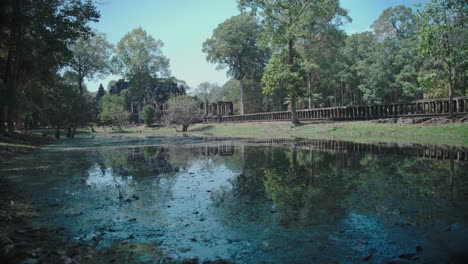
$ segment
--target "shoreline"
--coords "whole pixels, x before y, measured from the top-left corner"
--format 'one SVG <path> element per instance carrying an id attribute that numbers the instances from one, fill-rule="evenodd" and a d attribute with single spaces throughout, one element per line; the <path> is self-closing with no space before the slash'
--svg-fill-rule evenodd
<path id="1" fill-rule="evenodd" d="M 288 139 L 311 140 L 331 140 L 373 144 L 379 143 L 414 144 L 439 145 L 461 147 L 468 147 L 468 123 L 428 124 L 430 125 L 416 124 L 378 123 L 370 121 L 355 121 L 349 122 L 306 123 L 293 127 L 289 122 L 262 122 L 202 124 L 191 125 L 187 132 L 177 132 L 174 128 L 160 127 L 161 128 L 140 126 L 125 128 L 121 131 L 109 131 L 110 129 L 99 128 L 96 133 L 87 133 L 85 137 L 93 136 L 98 137 L 116 136 L 137 137 L 162 136 L 181 137 L 206 137 L 240 139 Z"/>

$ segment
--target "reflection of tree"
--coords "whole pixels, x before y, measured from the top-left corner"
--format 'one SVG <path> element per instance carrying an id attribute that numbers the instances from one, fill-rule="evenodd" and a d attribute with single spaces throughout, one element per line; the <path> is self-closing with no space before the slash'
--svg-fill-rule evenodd
<path id="1" fill-rule="evenodd" d="M 169 156 L 167 149 L 159 147 L 147 147 L 137 148 L 133 147 L 131 148 L 123 148 L 116 150 L 103 149 L 101 152 L 102 162 L 108 169 L 112 169 L 114 174 L 122 176 L 131 176 L 135 179 L 148 176 L 158 176 L 162 174 L 170 174 L 178 171 L 177 167 L 171 165 L 168 161 Z"/>
<path id="2" fill-rule="evenodd" d="M 324 220 L 327 214 L 332 215 L 337 219 L 341 218 L 342 212 L 340 202 L 354 187 L 353 181 L 354 174 L 346 175 L 341 168 L 346 162 L 346 156 L 339 154 L 333 154 L 293 148 L 289 149 L 270 147 L 246 146 L 238 150 L 234 156 L 245 157 L 245 162 L 240 161 L 235 164 L 237 168 L 232 164 L 232 170 L 242 172 L 232 182 L 232 188 L 221 190 L 213 194 L 212 200 L 216 206 L 222 209 L 225 219 L 236 219 L 241 222 L 251 221 L 256 222 L 261 221 L 266 223 L 279 221 L 283 226 L 292 221 L 304 220 L 305 222 L 312 217 L 317 221 Z M 273 216 L 271 210 L 279 212 Z M 322 215 L 318 216 L 318 209 Z M 337 167 L 337 163 L 342 165 Z"/>
<path id="3" fill-rule="evenodd" d="M 432 224 L 434 219 L 447 219 L 455 208 L 464 212 L 468 212 L 468 207 L 465 202 L 468 188 L 462 186 L 468 186 L 468 181 L 466 164 L 460 163 L 456 167 L 453 160 L 426 160 L 398 155 L 377 155 L 367 154 L 359 162 L 356 192 L 360 194 L 347 198 L 347 206 L 364 212 L 381 214 L 387 216 L 387 220 L 416 222 L 420 224 Z M 468 214 L 465 213 L 465 220 Z"/>

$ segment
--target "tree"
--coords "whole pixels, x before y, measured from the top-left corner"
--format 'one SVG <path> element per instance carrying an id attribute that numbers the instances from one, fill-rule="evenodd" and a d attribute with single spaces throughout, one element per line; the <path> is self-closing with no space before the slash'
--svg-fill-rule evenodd
<path id="1" fill-rule="evenodd" d="M 375 49 L 372 54 L 374 61 L 368 65 L 371 73 L 368 77 L 370 81 L 373 94 L 372 102 L 383 103 L 405 102 L 416 99 L 420 93 L 418 93 L 419 86 L 416 75 L 419 68 L 414 50 L 415 36 L 415 32 L 417 28 L 411 8 L 400 5 L 391 8 L 387 8 L 372 25 L 375 37 Z"/>
<path id="2" fill-rule="evenodd" d="M 67 127 L 67 137 L 74 138 L 77 126 L 85 126 L 95 118 L 94 105 L 93 97 L 86 91 L 82 94 L 79 90 L 76 80 L 76 74 L 72 72 L 66 72 L 61 76 L 57 74 L 47 83 L 43 85 L 44 95 L 44 104 L 41 110 L 46 122 L 52 125 L 56 129 L 55 138 L 60 139 L 60 132 L 61 128 Z"/>
<path id="3" fill-rule="evenodd" d="M 0 100 L 0 133 L 4 131 L 3 122 L 4 124 L 3 116 L 7 109 L 8 128 L 9 132 L 13 132 L 13 123 L 16 121 L 18 105 L 19 105 L 17 94 L 20 81 L 24 79 L 22 75 L 24 69 L 32 64 L 25 64 L 25 58 L 33 56 L 37 51 L 35 43 L 42 48 L 47 46 L 47 50 L 44 54 L 48 55 L 54 63 L 46 66 L 55 67 L 59 67 L 63 62 L 67 60 L 70 54 L 67 44 L 82 36 L 90 35 L 91 29 L 87 24 L 89 21 L 98 22 L 99 14 L 92 1 L 85 1 L 77 0 L 73 1 L 51 0 L 11 0 L 6 5 L 7 28 L 5 30 L 8 34 L 8 44 L 5 46 L 0 46 L 0 57 L 6 57 L 6 64 L 1 78 L 4 86 L 1 96 L 3 100 Z M 43 61 L 40 60 L 33 63 L 40 63 Z M 26 49 L 26 46 L 32 47 Z"/>
<path id="4" fill-rule="evenodd" d="M 136 75 L 148 75 L 154 78 L 164 76 L 168 77 L 170 75 L 169 64 L 169 60 L 163 54 L 161 50 L 164 44 L 161 40 L 156 40 L 144 30 L 140 27 L 132 30 L 124 35 L 117 45 L 116 52 L 113 60 L 116 64 L 117 70 L 122 73 L 125 77 L 130 78 Z"/>
<path id="5" fill-rule="evenodd" d="M 447 1 L 441 0 L 431 0 L 419 11 L 418 18 L 421 22 L 422 26 L 418 33 L 419 38 L 418 49 L 420 55 L 428 59 L 432 59 L 436 65 L 428 72 L 435 72 L 437 77 L 432 79 L 440 79 L 444 80 L 448 96 L 450 100 L 450 115 L 453 115 L 453 100 L 454 92 L 458 92 L 458 88 L 463 93 L 467 92 L 462 90 L 466 88 L 466 77 L 468 74 L 468 35 L 467 30 L 468 22 L 467 18 L 468 14 L 468 8 L 465 0 L 460 0 Z M 421 78 L 427 77 L 423 75 Z"/>
<path id="6" fill-rule="evenodd" d="M 101 99 L 106 93 L 106 92 L 102 84 L 103 83 L 101 83 L 98 89 L 96 96 L 96 100 L 99 102 Z"/>
<path id="7" fill-rule="evenodd" d="M 245 97 L 244 102 L 244 109 L 245 113 L 256 113 L 268 110 L 264 108 L 264 101 L 265 97 L 260 87 L 262 87 L 261 80 L 256 80 L 248 79 L 244 81 L 244 93 Z M 239 114 L 240 104 L 240 82 L 234 79 L 230 79 L 218 90 L 214 90 L 211 95 L 212 101 L 229 101 L 233 102 L 234 106 L 234 110 Z"/>
<path id="8" fill-rule="evenodd" d="M 116 66 L 116 71 L 119 72 L 129 80 L 131 84 L 131 100 L 138 103 L 138 121 L 140 121 L 140 109 L 141 101 L 145 93 L 145 89 L 150 86 L 154 79 L 161 77 L 170 77 L 169 59 L 164 56 L 162 52 L 163 42 L 155 39 L 140 27 L 133 30 L 124 35 L 117 45 L 116 49 L 116 53 L 113 60 Z"/>
<path id="9" fill-rule="evenodd" d="M 265 68 L 263 77 L 262 82 L 264 85 L 264 94 L 269 95 L 274 94 L 277 90 L 284 89 L 290 97 L 290 108 L 293 109 L 293 98 L 297 98 L 303 94 L 303 90 L 296 88 L 299 87 L 303 87 L 304 82 L 302 76 L 296 71 L 294 71 L 289 63 L 287 63 L 286 59 L 276 55 L 271 58 L 269 65 Z"/>
<path id="10" fill-rule="evenodd" d="M 150 126 L 152 123 L 154 119 L 156 112 L 156 110 L 154 106 L 150 105 L 146 105 L 143 107 L 142 114 L 142 118 L 147 126 Z"/>
<path id="11" fill-rule="evenodd" d="M 260 74 L 266 63 L 268 58 L 268 52 L 257 44 L 261 32 L 261 28 L 255 17 L 247 13 L 244 13 L 230 18 L 222 23 L 213 31 L 213 35 L 203 43 L 203 51 L 207 54 L 206 58 L 208 62 L 214 63 L 218 64 L 218 69 L 229 68 L 228 74 L 240 82 L 240 112 L 242 116 L 245 112 L 244 107 L 244 80 L 248 78 L 254 78 Z"/>
<path id="12" fill-rule="evenodd" d="M 93 79 L 95 77 L 105 78 L 111 71 L 110 61 L 113 51 L 113 47 L 106 39 L 104 34 L 97 32 L 93 32 L 93 35 L 86 38 L 82 37 L 69 46 L 69 48 L 72 53 L 72 57 L 67 64 L 69 68 L 77 74 L 77 81 L 80 92 L 83 93 L 83 83 L 85 78 Z"/>
<path id="13" fill-rule="evenodd" d="M 122 126 L 127 122 L 129 118 L 129 114 L 126 110 L 125 98 L 123 96 L 107 94 L 102 97 L 101 104 L 101 111 L 99 114 L 99 118 L 102 122 L 110 124 L 117 127 L 120 130 Z"/>
<path id="14" fill-rule="evenodd" d="M 324 77 L 331 71 L 339 50 L 342 47 L 345 36 L 343 32 L 337 29 L 335 25 L 324 24 L 320 31 L 315 30 L 307 33 L 308 36 L 299 40 L 297 45 L 297 49 L 301 59 L 301 66 L 305 73 L 308 90 L 308 108 L 313 109 L 313 96 Z"/>
<path id="15" fill-rule="evenodd" d="M 304 35 L 304 32 L 319 28 L 323 25 L 323 21 L 339 21 L 341 17 L 346 16 L 346 11 L 340 7 L 338 0 L 321 0 L 317 1 L 305 0 L 280 0 L 276 1 L 260 0 L 238 0 L 239 8 L 243 11 L 250 7 L 252 12 L 259 13 L 265 26 L 265 36 L 276 50 L 282 52 L 285 46 L 287 47 L 289 71 L 296 71 L 298 67 L 295 64 L 295 47 L 296 41 Z M 291 112 L 291 122 L 295 125 L 300 123 L 297 116 L 296 105 L 297 97 L 303 87 L 293 87 L 289 86 L 289 92 Z"/>
<path id="16" fill-rule="evenodd" d="M 209 103 L 210 101 L 214 102 L 215 101 L 213 98 L 213 94 L 214 94 L 221 89 L 220 88 L 217 84 L 208 82 L 203 82 L 202 84 L 201 82 L 195 90 L 195 93 L 198 97 L 202 99 L 204 103 Z"/>
<path id="17" fill-rule="evenodd" d="M 186 95 L 183 95 L 170 98 L 167 103 L 167 112 L 165 116 L 167 124 L 176 125 L 182 125 L 182 131 L 186 132 L 189 126 L 196 123 L 201 122 L 203 115 L 198 102 L 193 98 Z"/>

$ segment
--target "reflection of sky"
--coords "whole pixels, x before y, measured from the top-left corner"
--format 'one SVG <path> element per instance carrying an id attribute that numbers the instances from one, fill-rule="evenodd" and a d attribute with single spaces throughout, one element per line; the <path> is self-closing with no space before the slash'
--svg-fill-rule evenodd
<path id="1" fill-rule="evenodd" d="M 122 185 L 125 183 L 129 183 L 129 180 L 130 182 L 132 178 L 131 176 L 127 177 L 125 181 L 123 180 L 121 176 L 113 175 L 112 170 L 113 169 L 108 168 L 104 169 L 104 174 L 100 167 L 97 163 L 96 165 L 89 169 L 88 173 L 89 175 L 86 181 L 87 185 L 93 185 L 93 187 L 102 188 L 108 188 L 116 185 Z"/>

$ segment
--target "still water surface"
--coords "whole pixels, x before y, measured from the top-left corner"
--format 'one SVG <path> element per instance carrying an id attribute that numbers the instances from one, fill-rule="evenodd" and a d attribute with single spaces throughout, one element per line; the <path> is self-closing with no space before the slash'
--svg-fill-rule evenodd
<path id="1" fill-rule="evenodd" d="M 382 263 L 394 261 L 407 261 L 414 263 L 462 262 L 468 255 L 468 163 L 457 159 L 457 152 L 446 154 L 444 159 L 422 158 L 410 151 L 400 151 L 394 148 L 374 147 L 373 151 L 333 144 L 328 147 L 260 144 L 245 141 L 211 140 L 195 138 L 161 138 L 135 139 L 115 138 L 77 140 L 47 147 L 32 155 L 1 163 L 0 174 L 26 198 L 34 200 L 41 213 L 34 224 L 45 227 L 62 227 L 68 239 L 86 243 L 105 250 L 124 243 L 141 249 L 138 257 L 143 262 L 153 260 L 155 248 L 173 260 L 197 258 L 202 261 L 222 259 L 238 263 L 334 263 Z"/>

